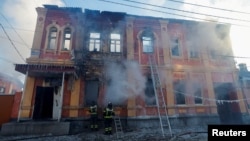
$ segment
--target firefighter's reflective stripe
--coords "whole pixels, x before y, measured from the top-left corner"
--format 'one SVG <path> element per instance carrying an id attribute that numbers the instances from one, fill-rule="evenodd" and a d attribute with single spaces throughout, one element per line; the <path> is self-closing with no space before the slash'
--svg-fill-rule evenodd
<path id="1" fill-rule="evenodd" d="M 97 114 L 97 106 L 95 105 L 96 106 L 91 106 L 90 109 L 90 114 Z"/>
<path id="2" fill-rule="evenodd" d="M 104 118 L 112 118 L 114 110 L 113 112 L 113 109 L 106 108 L 104 111 L 105 115 L 104 113 Z"/>

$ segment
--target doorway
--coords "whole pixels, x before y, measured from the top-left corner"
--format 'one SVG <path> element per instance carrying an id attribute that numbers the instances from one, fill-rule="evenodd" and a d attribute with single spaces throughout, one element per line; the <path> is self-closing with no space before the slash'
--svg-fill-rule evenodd
<path id="1" fill-rule="evenodd" d="M 36 120 L 45 120 L 52 119 L 53 106 L 54 88 L 52 87 L 45 87 L 37 86 L 36 89 L 35 101 L 33 115 L 33 119 Z"/>
<path id="2" fill-rule="evenodd" d="M 90 106 L 92 101 L 93 101 L 97 102 L 98 98 L 99 86 L 99 81 L 89 80 L 90 81 L 86 81 L 86 89 L 85 94 L 86 92 L 85 97 L 85 106 Z"/>
<path id="3" fill-rule="evenodd" d="M 239 103 L 237 102 L 232 102 L 233 100 L 237 100 L 237 94 L 235 88 L 234 88 L 232 83 L 215 83 L 214 86 L 214 90 L 217 102 L 216 101 L 217 107 L 217 109 L 221 124 L 241 124 L 242 122 L 242 116 L 240 110 Z"/>

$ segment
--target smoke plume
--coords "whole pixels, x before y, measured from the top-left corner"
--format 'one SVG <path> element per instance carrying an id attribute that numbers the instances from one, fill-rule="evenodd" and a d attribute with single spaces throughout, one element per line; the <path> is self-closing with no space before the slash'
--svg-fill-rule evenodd
<path id="1" fill-rule="evenodd" d="M 106 103 L 109 101 L 113 103 L 118 105 L 122 105 L 127 99 L 131 97 L 138 96 L 144 93 L 145 86 L 146 80 L 141 71 L 139 66 L 137 62 L 129 61 L 125 61 L 122 63 L 109 63 L 106 67 L 106 76 L 109 80 L 108 81 L 108 86 L 106 92 L 106 98 L 104 103 Z"/>

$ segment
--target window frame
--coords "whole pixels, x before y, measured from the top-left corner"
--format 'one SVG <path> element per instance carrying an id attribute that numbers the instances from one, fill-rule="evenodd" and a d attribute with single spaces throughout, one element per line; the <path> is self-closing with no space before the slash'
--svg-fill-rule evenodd
<path id="1" fill-rule="evenodd" d="M 199 93 L 198 97 L 196 94 L 197 91 L 193 91 L 194 99 L 194 104 L 197 105 L 202 105 L 204 101 L 202 98 L 204 94 L 203 88 L 204 88 L 202 83 L 201 82 L 199 83 L 200 82 L 194 83 L 193 84 L 193 88 L 191 89 L 196 90 L 198 89 Z M 202 102 L 198 103 L 195 101 L 198 100 Z"/>
<path id="2" fill-rule="evenodd" d="M 70 27 L 66 27 L 64 30 L 63 35 L 63 42 L 61 50 L 63 51 L 67 51 L 71 50 L 72 46 L 71 48 L 72 44 L 72 29 Z M 68 48 L 65 48 L 65 42 L 68 41 L 69 41 L 68 46 Z M 69 33 L 70 37 L 66 37 L 67 33 Z"/>
<path id="3" fill-rule="evenodd" d="M 179 37 L 173 37 L 175 38 L 171 38 L 170 44 L 171 42 L 170 47 L 171 56 L 174 57 L 182 57 L 182 54 L 181 41 Z M 178 55 L 175 55 L 175 53 L 173 53 L 173 49 L 177 47 L 176 46 L 177 46 L 178 51 L 177 49 L 178 53 Z M 177 44 L 177 45 L 176 44 L 176 43 L 173 42 L 177 41 Z"/>
<path id="4" fill-rule="evenodd" d="M 58 28 L 54 26 L 53 26 L 49 28 L 48 40 L 47 49 L 50 50 L 56 50 L 57 49 L 57 45 L 58 33 Z M 52 47 L 52 39 L 54 43 L 53 48 Z"/>
<path id="5" fill-rule="evenodd" d="M 148 106 L 155 106 L 157 105 L 156 96 L 154 89 L 153 79 L 149 77 L 148 76 L 146 83 L 146 87 L 144 91 L 145 95 L 144 102 L 145 100 L 145 105 Z M 153 99 L 153 102 L 148 101 L 147 98 Z"/>
<path id="6" fill-rule="evenodd" d="M 110 46 L 109 51 L 112 53 L 118 53 L 122 52 L 122 47 L 121 34 L 117 33 L 111 33 L 110 36 Z M 119 38 L 113 38 L 112 35 L 119 35 Z M 113 52 L 112 50 L 112 45 L 115 45 L 113 46 L 114 50 Z M 120 49 L 117 49 L 118 48 Z"/>
<path id="7" fill-rule="evenodd" d="M 200 54 L 199 50 L 195 50 L 198 48 L 191 48 L 193 47 L 189 48 L 189 58 L 194 59 L 199 59 L 200 58 Z M 194 55 L 193 56 L 193 54 L 194 54 Z"/>
<path id="8" fill-rule="evenodd" d="M 153 53 L 154 52 L 154 48 L 153 37 L 149 36 L 142 35 L 144 36 L 141 37 L 142 41 L 142 47 L 143 53 Z M 148 43 L 146 45 L 146 42 L 150 42 Z"/>
<path id="9" fill-rule="evenodd" d="M 173 91 L 175 98 L 175 104 L 178 105 L 185 105 L 187 104 L 186 97 L 185 95 L 187 90 L 186 87 L 186 81 L 184 80 L 179 80 L 181 79 L 173 81 Z M 179 90 L 179 87 L 182 87 L 183 90 Z M 177 86 L 175 85 L 184 85 L 182 86 L 178 86 L 178 88 L 176 88 Z M 183 98 L 179 100 L 178 98 L 180 97 Z M 182 102 L 179 102 L 180 101 Z"/>
<path id="10" fill-rule="evenodd" d="M 0 86 L 0 94 L 4 94 L 6 90 L 7 89 L 3 86 Z"/>
<path id="11" fill-rule="evenodd" d="M 95 51 L 100 52 L 101 50 L 101 33 L 97 32 L 90 32 L 89 35 L 89 39 L 88 50 L 91 51 Z M 99 37 L 94 37 L 97 35 L 95 34 L 99 34 L 97 36 Z M 93 47 L 93 48 L 90 47 L 94 46 Z"/>

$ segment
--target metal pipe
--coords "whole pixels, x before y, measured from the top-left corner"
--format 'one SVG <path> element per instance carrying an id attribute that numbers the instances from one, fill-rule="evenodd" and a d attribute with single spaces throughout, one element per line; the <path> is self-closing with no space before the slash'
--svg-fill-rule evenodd
<path id="1" fill-rule="evenodd" d="M 61 89 L 61 96 L 60 101 L 60 105 L 59 109 L 60 107 L 59 111 L 58 122 L 60 121 L 62 112 L 63 104 L 63 100 L 64 86 L 64 82 L 65 72 L 63 72 L 62 80 Z"/>
<path id="2" fill-rule="evenodd" d="M 23 92 L 22 90 L 21 100 L 19 105 L 18 116 L 17 122 L 21 121 L 20 120 L 20 118 L 22 107 L 21 109 L 22 105 L 24 96 L 24 93 L 26 89 L 24 88 L 26 88 L 28 73 L 28 69 L 26 72 L 25 78 Z"/>

